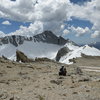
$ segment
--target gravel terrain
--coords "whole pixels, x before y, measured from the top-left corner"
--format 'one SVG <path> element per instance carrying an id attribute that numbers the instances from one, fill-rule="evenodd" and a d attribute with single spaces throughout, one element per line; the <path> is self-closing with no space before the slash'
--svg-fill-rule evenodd
<path id="1" fill-rule="evenodd" d="M 67 65 L 59 63 L 52 61 L 38 61 L 31 63 L 21 63 L 5 60 L 1 58 L 0 59 L 0 100 L 100 100 L 100 72 L 93 71 L 87 70 L 85 69 L 91 69 L 100 70 L 100 61 L 99 57 L 95 58 L 82 58 L 76 59 L 76 63 L 71 65 Z M 60 65 L 64 65 L 66 67 L 67 71 L 67 76 L 60 76 L 58 75 L 59 69 L 62 66 Z M 81 70 L 79 73 L 78 69 Z"/>

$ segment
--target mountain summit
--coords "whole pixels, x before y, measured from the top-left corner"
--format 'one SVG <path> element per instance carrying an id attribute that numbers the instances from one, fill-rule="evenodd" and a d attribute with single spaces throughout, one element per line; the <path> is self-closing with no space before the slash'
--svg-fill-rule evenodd
<path id="1" fill-rule="evenodd" d="M 66 40 L 62 37 L 58 37 L 50 31 L 44 31 L 43 33 L 36 35 L 32 37 L 23 36 L 19 35 L 14 35 L 2 37 L 0 39 L 0 45 L 7 44 L 11 43 L 12 44 L 17 47 L 19 45 L 21 45 L 25 42 L 23 41 L 28 41 L 41 42 L 52 44 L 63 45 L 67 43 L 69 41 L 67 40 Z"/>

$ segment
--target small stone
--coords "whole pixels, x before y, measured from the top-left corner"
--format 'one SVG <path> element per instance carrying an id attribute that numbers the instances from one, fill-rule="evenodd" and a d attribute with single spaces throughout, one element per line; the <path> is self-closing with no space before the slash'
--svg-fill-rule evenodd
<path id="1" fill-rule="evenodd" d="M 73 94 L 78 94 L 78 92 L 73 92 Z"/>
<path id="2" fill-rule="evenodd" d="M 90 92 L 90 90 L 86 90 L 86 92 Z"/>

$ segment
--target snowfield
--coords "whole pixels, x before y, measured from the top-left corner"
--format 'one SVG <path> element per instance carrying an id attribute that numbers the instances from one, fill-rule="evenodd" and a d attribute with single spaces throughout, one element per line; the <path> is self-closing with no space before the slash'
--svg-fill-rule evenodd
<path id="1" fill-rule="evenodd" d="M 9 59 L 14 60 L 16 60 L 16 50 L 19 50 L 25 53 L 25 55 L 26 55 L 30 58 L 42 57 L 46 57 L 52 59 L 54 59 L 58 51 L 61 47 L 61 46 L 53 44 L 49 44 L 41 42 L 36 42 L 30 41 L 32 42 L 26 41 L 22 44 L 24 45 L 20 45 L 17 47 L 13 46 L 12 44 L 8 44 L 2 45 L 0 47 L 0 56 L 4 55 L 6 57 Z"/>
<path id="2" fill-rule="evenodd" d="M 60 61 L 61 63 L 72 64 L 72 62 L 69 62 L 69 59 L 80 57 L 81 57 L 81 55 L 82 53 L 86 55 L 95 56 L 100 56 L 100 50 L 97 49 L 93 47 L 91 47 L 87 45 L 81 47 L 75 46 L 72 45 L 72 46 L 68 44 L 69 45 L 65 45 L 69 47 L 69 49 L 73 50 L 67 54 L 60 59 Z"/>

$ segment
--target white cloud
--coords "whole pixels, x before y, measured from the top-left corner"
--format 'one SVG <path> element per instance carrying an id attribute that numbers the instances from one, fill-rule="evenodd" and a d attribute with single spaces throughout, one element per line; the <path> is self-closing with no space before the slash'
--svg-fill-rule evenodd
<path id="1" fill-rule="evenodd" d="M 43 25 L 44 30 L 52 30 L 55 34 L 55 32 L 59 34 L 60 30 L 59 31 L 61 24 L 62 24 L 64 20 L 66 20 L 68 16 L 67 15 L 67 7 L 68 7 L 70 2 L 69 1 L 69 0 L 65 1 L 67 0 L 59 0 L 61 1 L 55 0 L 38 0 L 38 2 L 39 3 L 35 4 L 36 0 L 17 0 L 14 2 L 6 0 L 0 0 L 0 17 L 7 18 L 13 20 L 25 22 L 30 22 L 34 23 L 35 21 L 39 21 L 44 24 Z"/>
<path id="2" fill-rule="evenodd" d="M 31 21 L 39 20 L 44 21 L 57 21 L 66 19 L 66 10 L 68 3 L 66 3 L 70 0 L 65 1 L 67 0 L 56 1 L 58 0 L 38 0 L 38 2 L 39 3 L 35 4 L 36 0 L 17 0 L 14 2 L 13 2 L 9 0 L 0 0 L 0 13 L 1 11 L 0 15 L 1 17 L 4 16 L 2 17 L 8 18 L 19 21 L 26 21 L 24 22 Z"/>
<path id="3" fill-rule="evenodd" d="M 100 31 L 96 31 L 90 36 L 93 38 L 100 38 Z"/>
<path id="4" fill-rule="evenodd" d="M 14 2 L 13 2 L 9 0 L 0 0 L 0 17 L 12 19 L 10 20 L 13 20 L 25 22 L 32 22 L 32 23 L 36 22 L 40 21 L 39 22 L 43 23 L 43 29 L 46 30 L 51 30 L 55 33 L 59 34 L 60 32 L 61 27 L 60 29 L 60 27 L 63 22 L 63 21 L 67 19 L 67 7 L 68 7 L 70 2 L 68 1 L 70 0 L 38 0 L 38 3 L 36 4 L 35 5 L 36 1 L 37 0 L 17 0 Z"/>
<path id="5" fill-rule="evenodd" d="M 61 27 L 62 31 L 65 27 L 65 25 L 62 24 Z"/>
<path id="6" fill-rule="evenodd" d="M 90 29 L 87 27 L 84 28 L 80 27 L 76 27 L 72 26 L 67 28 L 73 33 L 76 34 L 77 37 L 82 36 L 86 34 L 90 33 Z"/>
<path id="7" fill-rule="evenodd" d="M 70 33 L 69 30 L 65 29 L 63 32 L 64 34 L 62 35 L 66 35 Z"/>
<path id="8" fill-rule="evenodd" d="M 91 0 L 91 2 L 84 3 L 86 4 L 82 6 L 81 6 L 73 4 L 70 10 L 71 12 L 68 13 L 71 15 L 72 17 L 72 15 L 77 18 L 86 20 L 90 21 L 93 25 L 93 29 L 92 27 L 93 30 L 91 31 L 99 31 L 100 33 L 100 22 L 99 24 L 100 20 L 100 0 Z"/>
<path id="9" fill-rule="evenodd" d="M 8 21 L 3 21 L 2 24 L 5 25 L 10 25 L 12 24 Z"/>
<path id="10" fill-rule="evenodd" d="M 24 35 L 31 36 L 35 35 L 42 32 L 43 32 L 43 23 L 42 23 L 38 21 L 34 22 L 33 24 L 31 23 L 29 27 L 26 27 L 21 25 L 19 30 L 16 31 L 10 34 L 14 35 L 21 35 L 26 36 Z"/>
<path id="11" fill-rule="evenodd" d="M 16 0 L 15 2 L 8 0 L 0 0 L 0 16 L 1 18 L 5 18 L 18 21 L 27 22 L 33 22 L 31 23 L 37 22 L 41 22 L 43 25 L 43 29 L 46 30 L 48 29 L 53 31 L 54 32 L 59 33 L 61 29 L 62 30 L 64 26 L 61 27 L 62 24 L 63 26 L 63 22 L 66 21 L 71 20 L 71 18 L 72 16 L 77 18 L 87 20 L 91 22 L 93 24 L 92 31 L 99 31 L 100 33 L 100 0 L 91 0 L 91 2 L 88 2 L 83 5 L 79 5 L 71 3 L 70 0 L 38 0 L 38 3 L 36 3 L 36 0 Z M 77 28 L 73 30 L 77 32 L 76 36 L 81 36 L 85 34 L 88 30 L 88 28 L 82 29 L 84 28 Z M 35 31 L 34 28 L 33 30 Z M 26 29 L 28 29 L 27 27 Z"/>

